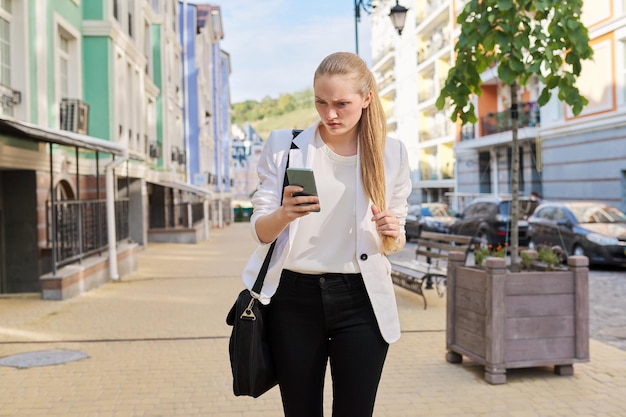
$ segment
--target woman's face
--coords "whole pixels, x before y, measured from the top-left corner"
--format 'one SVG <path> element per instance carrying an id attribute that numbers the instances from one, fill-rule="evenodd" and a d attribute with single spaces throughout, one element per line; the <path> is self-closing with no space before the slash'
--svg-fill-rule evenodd
<path id="1" fill-rule="evenodd" d="M 366 97 L 362 97 L 360 93 L 354 91 L 354 83 L 347 75 L 331 75 L 327 76 L 319 76 L 314 82 L 315 106 L 325 129 L 330 135 L 337 136 L 341 136 L 349 134 L 355 131 L 355 128 L 361 117 L 363 109 L 367 107 L 371 100 L 371 91 Z"/>

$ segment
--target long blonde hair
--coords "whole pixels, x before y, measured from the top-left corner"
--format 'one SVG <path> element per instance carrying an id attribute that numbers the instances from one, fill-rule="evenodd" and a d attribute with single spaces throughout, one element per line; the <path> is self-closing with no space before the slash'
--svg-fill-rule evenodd
<path id="1" fill-rule="evenodd" d="M 383 159 L 386 136 L 386 119 L 373 75 L 363 60 L 355 54 L 346 52 L 337 52 L 328 56 L 319 64 L 314 76 L 314 83 L 321 76 L 344 75 L 353 81 L 354 90 L 364 98 L 371 92 L 372 96 L 369 105 L 363 110 L 362 115 L 357 127 L 360 155 L 360 174 L 365 193 L 381 211 L 386 209 L 385 197 L 386 191 L 384 166 Z M 387 250 L 393 247 L 395 243 L 393 237 L 383 236 L 383 249 Z"/>

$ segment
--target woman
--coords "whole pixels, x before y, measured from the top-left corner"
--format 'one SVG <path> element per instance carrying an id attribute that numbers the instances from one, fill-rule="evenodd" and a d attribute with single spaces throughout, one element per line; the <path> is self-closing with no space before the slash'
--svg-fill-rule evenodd
<path id="1" fill-rule="evenodd" d="M 254 210 L 251 220 L 253 234 L 260 244 L 244 271 L 244 281 L 250 289 L 271 243 L 277 241 L 261 296 L 262 303 L 269 303 L 268 320 L 269 336 L 286 417 L 322 416 L 324 375 L 329 358 L 333 383 L 333 415 L 337 417 L 372 416 L 377 390 L 389 344 L 400 337 L 399 322 L 387 254 L 400 250 L 405 244 L 404 226 L 407 209 L 407 198 L 411 190 L 406 149 L 400 141 L 386 137 L 386 122 L 373 76 L 359 56 L 349 53 L 335 53 L 325 58 L 314 73 L 315 104 L 320 120 L 293 139 L 291 130 L 273 131 L 265 145 L 258 166 L 260 185 L 252 200 Z M 315 173 L 318 196 L 291 196 L 303 189 L 296 185 L 282 186 L 289 152 L 289 167 L 311 167 Z"/>

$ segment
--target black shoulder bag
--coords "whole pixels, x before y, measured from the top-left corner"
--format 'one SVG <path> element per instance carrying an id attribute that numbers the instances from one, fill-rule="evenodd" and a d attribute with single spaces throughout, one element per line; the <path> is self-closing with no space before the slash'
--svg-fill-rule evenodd
<path id="1" fill-rule="evenodd" d="M 276 239 L 270 247 L 254 284 L 251 290 L 245 289 L 238 296 L 226 319 L 227 324 L 233 326 L 229 344 L 229 351 L 233 380 L 233 391 L 236 396 L 251 396 L 255 398 L 266 392 L 277 384 L 265 322 L 267 307 L 260 303 L 259 298 L 272 255 L 276 244 Z M 283 188 L 288 185 L 288 180 L 285 172 L 283 183 Z M 292 134 L 294 139 L 301 131 L 293 129 Z M 298 148 L 292 141 L 291 149 Z M 289 167 L 289 155 L 285 166 Z"/>

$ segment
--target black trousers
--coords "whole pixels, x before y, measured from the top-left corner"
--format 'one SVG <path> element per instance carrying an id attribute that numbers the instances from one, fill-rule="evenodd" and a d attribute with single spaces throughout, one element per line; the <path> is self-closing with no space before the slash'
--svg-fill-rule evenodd
<path id="1" fill-rule="evenodd" d="M 277 372 L 285 417 L 323 417 L 323 389 L 326 369 L 329 358 L 333 385 L 333 417 L 366 417 L 372 415 L 377 391 L 388 347 L 381 335 L 362 278 L 360 274 L 338 274 L 306 275 L 284 270 L 281 277 L 280 285 L 269 306 L 268 317 L 268 326 L 273 358 Z"/>

